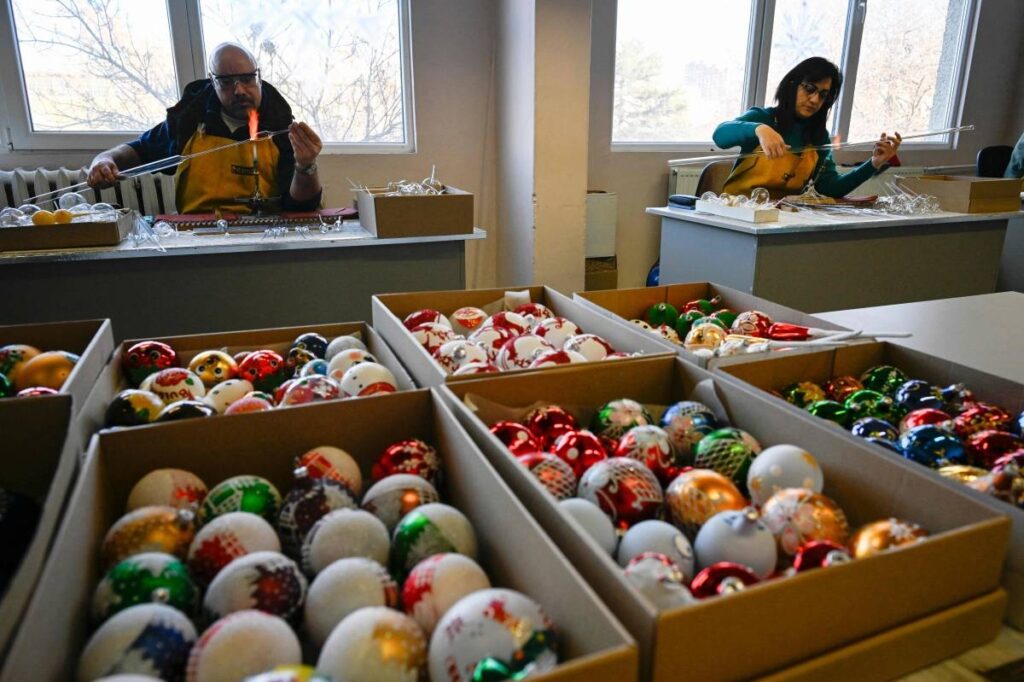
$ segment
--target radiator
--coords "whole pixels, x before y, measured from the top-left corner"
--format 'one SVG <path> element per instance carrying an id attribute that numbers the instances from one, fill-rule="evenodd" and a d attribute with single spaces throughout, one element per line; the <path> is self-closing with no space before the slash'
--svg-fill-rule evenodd
<path id="1" fill-rule="evenodd" d="M 104 202 L 134 209 L 145 215 L 152 215 L 176 213 L 174 176 L 160 173 L 154 173 L 120 181 L 113 187 L 101 190 L 94 190 L 87 187 L 78 191 L 90 203 Z M 18 207 L 36 195 L 68 187 L 85 180 L 86 168 L 74 169 L 62 168 L 55 170 L 42 168 L 32 169 L 16 169 L 9 171 L 0 171 L 0 208 L 8 206 Z"/>

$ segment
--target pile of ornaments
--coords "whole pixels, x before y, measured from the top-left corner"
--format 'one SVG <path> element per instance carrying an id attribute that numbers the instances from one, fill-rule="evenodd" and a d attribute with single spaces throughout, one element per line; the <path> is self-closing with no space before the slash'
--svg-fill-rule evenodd
<path id="1" fill-rule="evenodd" d="M 502 679 L 546 670 L 558 664 L 553 625 L 537 602 L 518 592 L 494 587 L 476 560 L 476 534 L 466 516 L 440 501 L 441 462 L 434 447 L 414 438 L 388 445 L 371 469 L 372 484 L 363 495 L 363 477 L 356 460 L 339 447 L 320 446 L 297 458 L 292 490 L 284 498 L 270 480 L 250 475 L 232 477 L 209 489 L 194 473 L 179 469 L 158 469 L 139 480 L 128 497 L 126 513 L 108 530 L 100 552 L 104 575 L 93 596 L 91 620 L 97 626 L 79 660 L 78 679 L 84 681 L 124 674 L 145 675 L 171 682 L 319 680 L 422 680 L 428 671 L 432 680 Z M 316 667 L 302 666 L 303 650 Z"/>
<path id="2" fill-rule="evenodd" d="M 483 309 L 463 306 L 446 316 L 436 309 L 420 309 L 405 317 L 403 323 L 417 341 L 449 375 L 458 376 L 522 369 L 531 369 L 585 362 L 631 357 L 628 353 L 618 352 L 605 340 L 598 335 L 585 333 L 572 321 L 555 315 L 549 308 L 539 303 L 528 303 L 507 311 L 501 311 L 489 316 Z"/>
<path id="3" fill-rule="evenodd" d="M 0 599 L 5 592 L 9 583 L 20 564 L 22 558 L 32 541 L 41 512 L 40 506 L 32 498 L 9 489 L 0 487 L 0 547 L 4 548 L 0 556 Z"/>
<path id="4" fill-rule="evenodd" d="M 870 523 L 851 533 L 844 511 L 822 492 L 825 476 L 813 455 L 794 445 L 777 445 L 764 449 L 750 433 L 721 423 L 709 407 L 696 401 L 682 401 L 669 406 L 658 420 L 639 402 L 624 398 L 608 402 L 595 413 L 588 429 L 581 428 L 574 414 L 555 404 L 531 408 L 519 422 L 499 421 L 490 429 L 597 543 L 623 567 L 627 579 L 659 608 L 668 609 L 712 596 L 738 591 L 764 580 L 831 565 L 918 541 L 928 533 L 912 523 L 890 518 Z"/>
<path id="5" fill-rule="evenodd" d="M 57 394 L 81 357 L 76 354 L 61 350 L 43 352 L 35 346 L 24 344 L 7 344 L 0 347 L 0 398 L 15 396 L 20 397 L 31 397 Z"/>
<path id="6" fill-rule="evenodd" d="M 184 368 L 177 352 L 169 344 L 152 340 L 138 342 L 127 349 L 121 360 L 123 375 L 132 387 L 118 393 L 107 408 L 106 427 L 131 426 L 199 417 L 260 411 L 315 402 L 397 392 L 398 385 L 393 373 L 378 361 L 356 336 L 340 336 L 329 342 L 321 334 L 310 332 L 297 336 L 285 356 L 271 349 L 240 352 L 233 356 L 222 350 L 207 350 L 197 353 Z"/>
<path id="7" fill-rule="evenodd" d="M 794 383 L 783 388 L 777 395 L 819 417 L 832 421 L 856 435 L 895 452 L 912 461 L 937 470 L 943 475 L 1024 509 L 1024 477 L 1020 470 L 1024 463 L 1024 412 L 1014 416 L 1001 407 L 978 400 L 962 383 L 940 388 L 923 379 L 911 379 L 907 373 L 893 365 L 877 365 L 866 370 L 860 377 L 838 375 L 822 385 L 808 381 Z"/>

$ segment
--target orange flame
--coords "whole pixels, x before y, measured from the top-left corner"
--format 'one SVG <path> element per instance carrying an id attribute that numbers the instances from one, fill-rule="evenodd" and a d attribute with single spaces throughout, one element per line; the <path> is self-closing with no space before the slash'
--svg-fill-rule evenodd
<path id="1" fill-rule="evenodd" d="M 258 118 L 258 112 L 254 109 L 250 109 L 248 116 L 248 127 L 250 139 L 254 142 L 257 138 L 259 121 Z"/>

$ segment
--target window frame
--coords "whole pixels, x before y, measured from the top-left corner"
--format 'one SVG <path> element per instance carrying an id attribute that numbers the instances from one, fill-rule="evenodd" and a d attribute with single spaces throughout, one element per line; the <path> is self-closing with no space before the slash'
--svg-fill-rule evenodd
<path id="1" fill-rule="evenodd" d="M 29 101 L 17 41 L 12 0 L 0 0 L 0 58 L 0 91 L 0 132 L 6 153 L 19 153 L 41 151 L 101 151 L 131 140 L 144 131 L 89 132 L 39 132 L 32 129 Z M 417 147 L 411 34 L 410 0 L 396 0 L 398 12 L 400 62 L 404 120 L 404 143 L 388 143 L 324 142 L 322 154 L 414 154 Z M 199 0 L 165 0 L 171 37 L 172 59 L 179 90 L 188 83 L 207 77 Z"/>
<path id="2" fill-rule="evenodd" d="M 746 51 L 745 80 L 738 114 L 765 101 L 768 88 L 767 80 L 775 15 L 776 0 L 751 0 L 750 22 Z M 852 114 L 852 108 L 867 11 L 871 0 L 848 0 L 841 61 L 839 65 L 844 75 L 844 83 L 840 97 L 831 114 L 831 134 L 847 140 Z M 980 0 L 964 0 L 963 23 L 957 48 L 956 82 L 950 99 L 951 103 L 949 116 L 944 127 L 961 126 L 969 77 L 969 66 L 975 43 Z M 614 129 L 609 131 L 610 152 L 676 152 L 719 151 L 710 138 L 705 140 L 657 141 L 648 142 L 614 141 Z M 919 151 L 956 149 L 959 139 L 958 133 L 951 133 L 944 142 L 919 142 L 911 139 L 904 143 L 904 148 Z M 612 50 L 617 50 L 617 33 Z M 614 90 L 611 103 L 614 108 Z"/>

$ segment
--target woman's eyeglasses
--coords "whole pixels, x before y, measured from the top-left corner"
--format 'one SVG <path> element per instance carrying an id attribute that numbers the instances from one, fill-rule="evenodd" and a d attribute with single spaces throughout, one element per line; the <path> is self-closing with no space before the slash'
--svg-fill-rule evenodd
<path id="1" fill-rule="evenodd" d="M 228 75 L 211 75 L 211 79 L 217 87 L 228 89 L 233 88 L 237 83 L 246 86 L 251 86 L 260 78 L 260 71 L 258 70 L 248 73 Z"/>
<path id="2" fill-rule="evenodd" d="M 809 98 L 817 93 L 820 97 L 822 102 L 827 102 L 831 94 L 831 90 L 827 89 L 822 89 L 810 82 L 804 81 L 800 85 Z"/>

